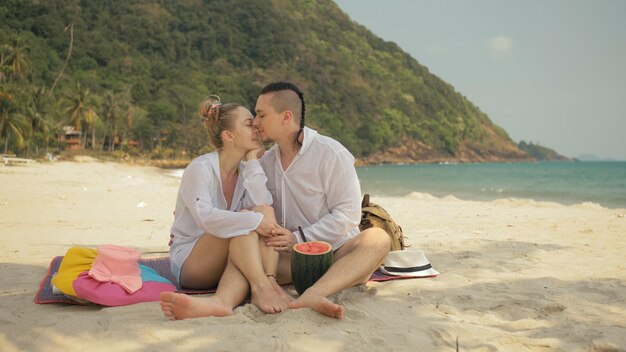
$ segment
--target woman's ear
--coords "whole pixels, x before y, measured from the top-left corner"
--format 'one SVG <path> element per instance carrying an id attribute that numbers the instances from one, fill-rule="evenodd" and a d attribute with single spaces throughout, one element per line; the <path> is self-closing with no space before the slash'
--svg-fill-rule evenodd
<path id="1" fill-rule="evenodd" d="M 234 135 L 231 131 L 225 130 L 221 132 L 221 137 L 224 143 L 225 142 L 233 142 L 234 140 Z"/>

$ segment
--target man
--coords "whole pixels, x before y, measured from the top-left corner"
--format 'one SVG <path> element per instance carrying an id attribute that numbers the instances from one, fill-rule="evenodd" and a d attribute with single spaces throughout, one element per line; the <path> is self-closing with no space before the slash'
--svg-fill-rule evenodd
<path id="1" fill-rule="evenodd" d="M 297 86 L 288 82 L 276 82 L 263 88 L 256 104 L 256 114 L 253 124 L 258 130 L 262 139 L 272 141 L 276 144 L 262 157 L 261 164 L 268 179 L 267 186 L 273 198 L 276 217 L 281 226 L 272 232 L 273 236 L 265 239 L 267 245 L 280 252 L 278 279 L 283 282 L 291 282 L 290 253 L 293 244 L 304 241 L 296 230 L 301 226 L 307 240 L 321 240 L 331 243 L 334 251 L 334 263 L 322 277 L 299 297 L 289 303 L 289 308 L 311 308 L 328 316 L 342 319 L 344 315 L 343 307 L 330 301 L 327 297 L 355 285 L 365 283 L 385 258 L 389 250 L 389 236 L 380 228 L 371 228 L 361 232 L 358 228 L 361 212 L 360 202 L 361 192 L 354 164 L 355 158 L 340 143 L 305 126 L 305 104 L 303 94 Z"/>

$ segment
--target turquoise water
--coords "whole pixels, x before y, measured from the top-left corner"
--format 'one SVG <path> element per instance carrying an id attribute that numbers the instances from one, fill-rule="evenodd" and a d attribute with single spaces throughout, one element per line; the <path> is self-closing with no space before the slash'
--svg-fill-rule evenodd
<path id="1" fill-rule="evenodd" d="M 551 201 L 563 204 L 573 204 L 585 202 L 593 202 L 609 208 L 626 208 L 626 162 L 540 162 L 534 163 L 445 164 L 387 165 L 360 167 L 357 170 L 363 192 L 381 196 L 403 196 L 413 192 L 428 193 L 438 197 L 452 195 L 460 199 L 477 200 L 491 200 L 501 198 L 528 198 L 540 201 Z"/>

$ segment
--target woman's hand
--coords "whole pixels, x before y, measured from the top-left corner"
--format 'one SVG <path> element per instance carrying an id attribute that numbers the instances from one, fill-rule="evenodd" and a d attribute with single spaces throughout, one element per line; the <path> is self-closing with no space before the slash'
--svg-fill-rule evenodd
<path id="1" fill-rule="evenodd" d="M 273 222 L 267 218 L 269 217 L 264 216 L 263 220 L 255 230 L 260 236 L 265 237 L 270 237 L 272 236 L 272 232 L 278 225 L 274 222 Z"/>
<path id="2" fill-rule="evenodd" d="M 261 213 L 263 215 L 263 219 L 259 225 L 255 230 L 260 236 L 267 237 L 272 237 L 271 231 L 279 226 L 276 221 L 274 211 L 272 207 L 268 205 L 262 205 L 254 208 L 253 207 L 253 211 Z"/>
<path id="3" fill-rule="evenodd" d="M 252 160 L 256 160 L 260 158 L 261 158 L 265 151 L 265 147 L 260 142 L 260 147 L 256 149 L 253 149 L 249 151 L 245 154 L 244 159 L 247 161 Z"/>
<path id="4" fill-rule="evenodd" d="M 295 235 L 289 230 L 285 228 L 279 226 L 271 231 L 271 237 L 263 238 L 267 246 L 272 247 L 279 252 L 290 252 L 293 245 L 297 243 Z"/>

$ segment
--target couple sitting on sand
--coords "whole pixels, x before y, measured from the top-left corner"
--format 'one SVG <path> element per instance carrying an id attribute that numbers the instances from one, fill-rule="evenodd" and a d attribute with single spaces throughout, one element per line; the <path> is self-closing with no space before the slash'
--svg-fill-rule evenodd
<path id="1" fill-rule="evenodd" d="M 349 287 L 366 282 L 384 259 L 389 249 L 389 237 L 382 229 L 372 228 L 360 232 L 358 227 L 361 213 L 359 184 L 352 154 L 338 142 L 305 126 L 305 104 L 303 94 L 296 85 L 286 82 L 276 82 L 263 88 L 255 106 L 256 117 L 239 104 L 223 104 L 217 99 L 208 99 L 201 104 L 200 111 L 216 151 L 196 158 L 185 170 L 177 197 L 170 252 L 172 272 L 182 288 L 205 289 L 217 286 L 217 292 L 211 297 L 195 297 L 169 292 L 161 293 L 161 307 L 166 317 L 172 320 L 208 316 L 227 316 L 250 295 L 252 303 L 266 313 L 278 313 L 290 308 L 310 308 L 327 316 L 343 319 L 344 308 L 330 301 L 327 297 Z M 295 230 L 302 226 L 308 240 L 321 240 L 332 244 L 334 252 L 334 264 L 317 282 L 297 298 L 291 296 L 279 285 L 291 282 L 290 258 L 292 245 L 304 241 Z M 276 144 L 266 153 L 260 140 L 272 140 Z"/>

